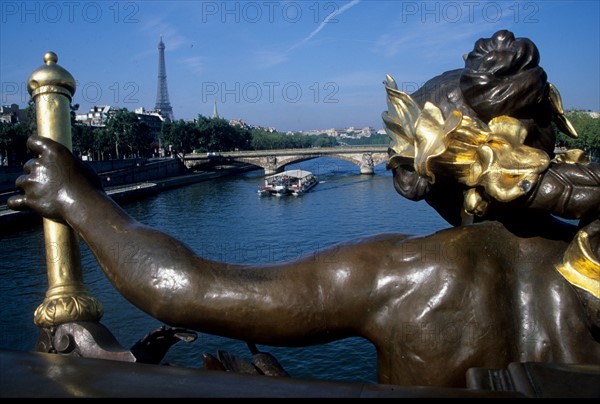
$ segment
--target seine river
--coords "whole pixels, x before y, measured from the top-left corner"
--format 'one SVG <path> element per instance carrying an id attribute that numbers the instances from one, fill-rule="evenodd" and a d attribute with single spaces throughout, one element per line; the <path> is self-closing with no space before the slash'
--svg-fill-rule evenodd
<path id="1" fill-rule="evenodd" d="M 374 175 L 361 175 L 357 166 L 336 159 L 320 158 L 286 167 L 307 169 L 318 176 L 319 184 L 308 193 L 298 197 L 261 197 L 256 193 L 265 173 L 261 169 L 237 176 L 207 181 L 167 191 L 140 201 L 132 202 L 122 206 L 136 219 L 176 237 L 207 258 L 240 263 L 261 263 L 295 259 L 336 243 L 385 232 L 427 234 L 449 226 L 424 202 L 409 202 L 394 191 L 391 174 L 382 164 L 376 167 Z M 47 285 L 43 235 L 40 227 L 1 237 L 0 256 L 0 348 L 27 351 L 33 350 L 39 332 L 33 322 L 33 312 L 43 300 Z M 292 377 L 376 383 L 376 361 L 374 348 L 361 338 L 351 338 L 324 345 L 301 348 L 258 347 L 262 350 L 274 354 Z M 100 300 L 105 312 L 101 321 L 125 348 L 129 348 L 139 339 L 162 324 L 133 306 L 118 294 L 109 283 L 86 247 L 82 243 L 81 256 L 85 282 L 91 294 Z M 250 360 L 251 354 L 244 342 L 199 333 L 197 340 L 191 343 L 179 342 L 172 347 L 163 362 L 196 368 L 202 368 L 202 352 L 216 354 L 217 350 L 224 350 Z"/>

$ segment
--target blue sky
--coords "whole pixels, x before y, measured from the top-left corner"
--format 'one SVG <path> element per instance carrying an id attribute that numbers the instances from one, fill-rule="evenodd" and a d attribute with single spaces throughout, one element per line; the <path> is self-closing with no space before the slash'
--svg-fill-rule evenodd
<path id="1" fill-rule="evenodd" d="M 74 100 L 84 112 L 94 105 L 112 105 L 134 109 L 140 107 L 152 109 L 156 102 L 158 66 L 158 45 L 161 35 L 166 46 L 165 54 L 169 97 L 176 119 L 193 119 L 199 114 L 211 116 L 215 100 L 220 116 L 229 119 L 242 119 L 251 124 L 276 127 L 280 131 L 321 129 L 350 126 L 382 128 L 380 114 L 386 107 L 383 80 L 390 73 L 405 91 L 412 92 L 429 79 L 445 71 L 463 67 L 462 55 L 471 51 L 477 39 L 490 36 L 499 29 L 510 29 L 516 36 L 532 38 L 540 50 L 542 66 L 561 93 L 564 107 L 600 111 L 600 1 L 401 1 L 383 0 L 339 1 L 23 1 L 4 1 L 0 3 L 0 69 L 1 103 L 25 106 L 29 97 L 25 86 L 29 75 L 42 64 L 43 54 L 50 49 L 58 54 L 60 64 L 72 73 L 79 84 Z"/>

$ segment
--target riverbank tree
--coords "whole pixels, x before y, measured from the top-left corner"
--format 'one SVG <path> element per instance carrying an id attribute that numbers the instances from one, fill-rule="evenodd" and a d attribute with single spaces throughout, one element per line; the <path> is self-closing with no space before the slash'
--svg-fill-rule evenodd
<path id="1" fill-rule="evenodd" d="M 579 136 L 575 139 L 569 137 L 557 131 L 557 141 L 559 146 L 565 146 L 569 148 L 575 148 L 584 150 L 588 154 L 591 161 L 600 161 L 600 117 L 592 114 L 587 111 L 580 111 L 575 110 L 564 113 L 576 130 Z"/>

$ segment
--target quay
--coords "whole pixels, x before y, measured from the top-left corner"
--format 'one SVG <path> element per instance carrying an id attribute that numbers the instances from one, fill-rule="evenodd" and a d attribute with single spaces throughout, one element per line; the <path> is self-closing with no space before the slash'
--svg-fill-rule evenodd
<path id="1" fill-rule="evenodd" d="M 223 177 L 229 176 L 257 169 L 258 167 L 247 165 L 225 167 L 211 171 L 195 172 L 163 178 L 113 186 L 105 186 L 106 193 L 116 202 L 121 204 L 147 197 L 175 188 L 213 179 Z M 42 220 L 38 214 L 30 211 L 15 211 L 8 208 L 6 202 L 9 197 L 16 194 L 16 190 L 0 193 L 0 235 L 6 234 L 32 227 L 36 225 L 41 224 Z M 102 184 L 107 184 L 105 174 L 100 176 L 104 180 Z"/>

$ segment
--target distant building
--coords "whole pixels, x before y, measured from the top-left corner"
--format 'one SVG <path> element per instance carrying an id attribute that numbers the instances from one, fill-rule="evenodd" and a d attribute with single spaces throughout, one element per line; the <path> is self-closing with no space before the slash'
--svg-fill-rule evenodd
<path id="1" fill-rule="evenodd" d="M 570 110 L 565 112 L 570 113 L 568 112 L 577 113 L 581 113 L 589 115 L 590 117 L 595 119 L 600 118 L 600 112 L 596 112 L 588 110 Z"/>
<path id="2" fill-rule="evenodd" d="M 239 127 L 243 129 L 250 129 L 249 125 L 243 120 L 239 119 L 232 119 L 228 121 L 229 125 Z"/>
<path id="3" fill-rule="evenodd" d="M 218 119 L 219 117 L 217 109 L 217 104 L 216 99 L 214 102 L 213 113 L 211 118 L 214 119 Z"/>
<path id="4" fill-rule="evenodd" d="M 355 138 L 368 137 L 376 133 L 375 129 L 371 127 L 358 128 L 352 127 L 345 128 L 337 128 L 321 129 L 305 131 L 302 131 L 303 134 L 308 135 L 315 135 L 326 134 L 326 135 L 338 138 Z"/>
<path id="5" fill-rule="evenodd" d="M 87 114 L 76 114 L 76 121 L 82 124 L 94 127 L 104 127 L 108 118 L 121 109 L 117 107 L 107 106 L 92 106 Z M 165 118 L 159 113 L 155 111 L 147 111 L 143 108 L 137 108 L 134 112 L 137 116 L 139 121 L 144 123 L 149 127 L 151 136 L 156 139 L 160 133 Z"/>
<path id="6" fill-rule="evenodd" d="M 116 112 L 119 109 L 114 107 L 108 106 L 92 106 L 88 113 L 82 114 L 76 114 L 76 121 L 80 123 L 85 125 L 97 127 L 101 127 L 105 126 L 106 121 L 111 114 Z"/>
<path id="7" fill-rule="evenodd" d="M 143 109 L 145 108 L 137 108 L 135 112 L 139 120 L 144 123 L 149 127 L 150 131 L 150 135 L 155 139 L 157 139 L 161 131 L 163 122 L 165 121 L 165 117 L 162 116 L 159 112 L 153 111 L 148 112 Z"/>
<path id="8" fill-rule="evenodd" d="M 12 124 L 23 123 L 27 123 L 28 119 L 27 114 L 27 110 L 19 108 L 18 104 L 12 104 L 8 105 L 0 106 L 0 123 L 8 123 Z"/>

